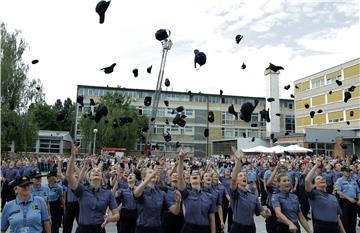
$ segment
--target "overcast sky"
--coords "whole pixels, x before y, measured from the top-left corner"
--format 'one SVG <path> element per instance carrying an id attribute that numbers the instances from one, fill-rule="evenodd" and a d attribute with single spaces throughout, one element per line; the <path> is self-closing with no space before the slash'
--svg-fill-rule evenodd
<path id="1" fill-rule="evenodd" d="M 265 96 L 265 82 L 264 71 L 269 62 L 284 66 L 285 70 L 281 71 L 280 84 L 283 86 L 303 77 L 359 57 L 360 53 L 360 23 L 360 1 L 287 1 L 273 0 L 269 1 L 257 0 L 183 0 L 179 1 L 165 0 L 112 0 L 107 12 L 104 24 L 99 24 L 99 18 L 95 10 L 98 0 L 0 0 L 0 20 L 6 23 L 8 30 L 20 29 L 22 37 L 29 43 L 29 48 L 24 56 L 24 61 L 29 64 L 28 78 L 40 78 L 43 84 L 47 102 L 51 104 L 58 98 L 63 100 L 69 96 L 75 101 L 77 84 L 135 88 L 155 89 L 162 51 L 161 44 L 153 37 L 157 29 L 164 28 L 171 30 L 171 38 L 174 44 L 168 55 L 164 77 L 171 80 L 170 90 L 215 93 L 222 89 L 225 94 L 252 96 Z M 197 71 L 193 68 L 194 48 L 206 53 L 208 62 Z M 113 74 L 105 74 L 99 69 L 117 62 Z M 286 91 L 282 87 L 281 96 L 288 98 L 293 89 Z M 235 44 L 236 33 L 244 36 L 240 44 Z M 132 72 L 134 68 L 139 68 L 139 78 L 134 78 Z M 151 75 L 146 73 L 146 68 L 153 64 L 153 71 Z M 31 65 L 32 59 L 39 59 L 39 64 Z M 240 68 L 243 62 L 248 66 L 244 71 Z"/>

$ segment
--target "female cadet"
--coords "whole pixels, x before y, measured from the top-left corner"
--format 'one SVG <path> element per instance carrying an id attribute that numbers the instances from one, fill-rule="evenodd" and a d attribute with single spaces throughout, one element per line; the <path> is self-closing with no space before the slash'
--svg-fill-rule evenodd
<path id="1" fill-rule="evenodd" d="M 327 164 L 325 167 L 325 171 L 322 173 L 322 177 L 325 179 L 326 183 L 326 189 L 329 194 L 332 194 L 334 189 L 334 183 L 335 175 L 333 169 L 332 171 L 332 166 L 331 164 Z"/>
<path id="2" fill-rule="evenodd" d="M 127 183 L 126 188 L 122 188 L 118 189 L 118 180 L 122 177 L 118 174 L 115 179 L 115 184 L 112 190 L 114 194 L 116 199 L 119 200 L 120 204 L 119 208 L 120 212 L 120 219 L 117 223 L 117 233 L 135 233 L 137 216 L 136 207 L 136 203 L 133 196 L 133 192 L 135 187 L 136 177 L 134 173 L 130 173 L 127 178 Z"/>
<path id="3" fill-rule="evenodd" d="M 233 222 L 231 228 L 230 233 L 256 233 L 256 228 L 253 216 L 256 214 L 261 214 L 264 218 L 271 216 L 271 210 L 262 208 L 261 204 L 257 196 L 247 190 L 247 174 L 244 172 L 240 172 L 241 162 L 241 154 L 232 146 L 232 150 L 235 156 L 236 160 L 235 166 L 232 175 L 231 189 L 230 193 L 231 199 L 231 204 L 233 211 Z"/>
<path id="4" fill-rule="evenodd" d="M 28 233 L 43 233 L 41 232 L 51 233 L 51 228 L 47 209 L 46 204 L 43 198 L 34 196 L 31 194 L 31 190 L 30 186 L 31 182 L 29 177 L 25 176 L 21 176 L 16 179 L 14 183 L 15 187 L 15 191 L 17 194 L 16 199 L 9 202 L 5 205 L 2 213 L 1 220 L 1 233 L 5 233 L 10 226 L 10 232 L 19 233 L 27 232 Z"/>
<path id="5" fill-rule="evenodd" d="M 291 183 L 289 177 L 285 175 L 280 175 L 277 180 L 280 192 L 277 193 L 272 196 L 272 205 L 274 209 L 277 218 L 276 227 L 276 233 L 285 233 L 289 232 L 293 233 L 300 232 L 300 227 L 298 222 L 299 220 L 301 224 L 308 233 L 312 232 L 306 220 L 301 211 L 300 205 L 297 196 L 293 193 L 290 192 L 291 188 Z"/>
<path id="6" fill-rule="evenodd" d="M 311 188 L 311 180 L 317 168 L 319 168 L 320 163 L 319 160 L 307 175 L 305 179 L 305 189 L 309 198 L 310 205 L 312 209 L 312 219 L 313 223 L 314 233 L 345 233 L 342 223 L 340 219 L 341 210 L 337 198 L 333 195 L 328 193 L 326 188 L 327 186 L 327 182 L 325 178 L 319 175 L 315 177 L 314 182 L 314 189 Z"/>
<path id="7" fill-rule="evenodd" d="M 359 186 L 355 180 L 350 177 L 350 170 L 348 167 L 344 167 L 340 170 L 342 170 L 344 175 L 337 180 L 335 189 L 340 198 L 340 204 L 342 212 L 341 220 L 347 233 L 356 233 L 357 208 L 359 208 L 360 202 L 360 191 Z"/>
<path id="8" fill-rule="evenodd" d="M 62 187 L 59 183 L 56 182 L 57 172 L 58 171 L 51 171 L 47 176 L 48 184 L 49 190 L 50 188 L 49 195 L 49 200 L 51 219 L 51 227 L 52 233 L 57 233 L 59 232 L 59 228 L 61 224 L 60 221 L 62 209 L 61 206 L 64 206 L 63 192 Z"/>
<path id="9" fill-rule="evenodd" d="M 105 227 L 107 223 L 112 222 L 116 222 L 119 218 L 119 214 L 114 196 L 111 190 L 107 190 L 101 187 L 102 175 L 101 170 L 97 167 L 93 167 L 90 173 L 90 186 L 85 186 L 77 181 L 74 175 L 74 167 L 75 159 L 78 149 L 76 145 L 72 145 L 71 155 L 68 167 L 67 168 L 66 177 L 69 183 L 70 188 L 74 191 L 74 193 L 78 198 L 80 211 L 79 216 L 79 222 L 78 233 L 105 233 Z M 112 216 L 106 215 L 106 211 L 108 207 L 112 212 Z"/>
<path id="10" fill-rule="evenodd" d="M 134 194 L 134 198 L 136 202 L 138 218 L 137 219 L 136 229 L 136 233 L 161 233 L 161 214 L 164 203 L 171 213 L 177 215 L 180 211 L 181 205 L 180 207 L 181 196 L 178 191 L 175 192 L 176 196 L 176 203 L 170 203 L 166 197 L 164 191 L 154 186 L 157 180 L 156 176 L 164 169 L 160 168 L 157 172 L 151 169 L 146 170 L 143 182 L 135 189 Z"/>
<path id="11" fill-rule="evenodd" d="M 187 189 L 185 187 L 185 183 L 183 174 L 185 153 L 181 148 L 179 155 L 178 172 L 178 188 L 181 193 L 182 191 L 182 197 L 184 204 L 184 214 L 185 222 L 181 233 L 216 233 L 215 218 L 215 204 L 213 201 L 211 196 L 205 192 L 202 191 L 200 184 L 201 183 L 200 174 L 194 170 L 192 172 L 190 176 L 190 181 L 191 187 Z"/>

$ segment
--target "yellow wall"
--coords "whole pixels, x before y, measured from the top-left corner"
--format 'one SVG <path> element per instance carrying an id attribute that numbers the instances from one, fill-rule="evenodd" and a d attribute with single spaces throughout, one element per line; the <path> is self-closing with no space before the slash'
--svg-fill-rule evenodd
<path id="1" fill-rule="evenodd" d="M 317 96 L 312 98 L 312 106 L 315 106 L 325 104 L 325 96 L 323 95 L 321 96 Z"/>
<path id="2" fill-rule="evenodd" d="M 310 88 L 310 81 L 307 81 L 303 83 L 302 87 L 302 91 L 307 90 Z"/>
<path id="3" fill-rule="evenodd" d="M 328 113 L 328 120 L 338 119 L 343 118 L 343 111 L 338 111 L 336 112 L 332 112 Z"/>
<path id="4" fill-rule="evenodd" d="M 346 78 L 356 75 L 360 74 L 360 64 L 355 64 L 357 65 L 354 65 L 350 67 L 345 68 L 344 71 L 344 78 Z"/>
<path id="5" fill-rule="evenodd" d="M 352 98 L 356 97 L 360 97 L 360 86 L 357 86 L 353 92 L 351 92 Z"/>
<path id="6" fill-rule="evenodd" d="M 296 126 L 303 126 L 310 125 L 311 123 L 310 117 L 299 117 L 301 118 L 296 118 L 295 122 L 296 124 Z"/>
<path id="7" fill-rule="evenodd" d="M 295 101 L 296 109 L 299 109 L 304 108 L 303 100 L 297 100 L 299 101 Z"/>
<path id="8" fill-rule="evenodd" d="M 327 74 L 327 78 L 339 77 L 337 76 L 341 75 L 341 71 L 339 71 L 341 70 L 337 71 Z"/>
<path id="9" fill-rule="evenodd" d="M 313 119 L 313 124 L 319 124 L 326 123 L 326 115 L 324 114 L 316 114 Z"/>
<path id="10" fill-rule="evenodd" d="M 328 102 L 329 103 L 338 101 L 342 100 L 343 97 L 342 90 L 338 90 L 340 91 L 336 91 L 331 94 L 333 95 L 327 94 Z"/>
<path id="11" fill-rule="evenodd" d="M 360 108 L 356 108 L 352 109 L 346 110 L 346 120 L 351 120 L 360 119 Z M 353 111 L 354 114 L 353 117 L 350 117 L 350 111 Z"/>

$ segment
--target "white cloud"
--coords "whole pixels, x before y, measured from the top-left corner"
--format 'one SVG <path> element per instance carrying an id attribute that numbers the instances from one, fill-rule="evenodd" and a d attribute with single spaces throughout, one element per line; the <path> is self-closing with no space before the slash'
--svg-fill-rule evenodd
<path id="1" fill-rule="evenodd" d="M 36 58 L 40 60 L 39 64 L 30 66 L 29 77 L 41 79 L 45 87 L 47 102 L 52 103 L 58 98 L 64 99 L 68 97 L 75 99 L 77 84 L 107 86 L 117 86 L 153 89 L 156 84 L 162 48 L 159 42 L 154 39 L 154 32 L 160 28 L 169 28 L 172 32 L 173 47 L 169 52 L 164 76 L 170 78 L 173 90 L 182 91 L 187 90 L 217 93 L 222 88 L 225 94 L 232 94 L 256 96 L 265 96 L 264 70 L 270 62 L 284 66 L 285 70 L 281 72 L 281 85 L 285 85 L 299 78 L 358 57 L 359 51 L 355 49 L 358 44 L 359 34 L 359 24 L 349 21 L 345 26 L 333 28 L 319 22 L 321 29 L 318 33 L 311 34 L 312 25 L 301 24 L 303 17 L 316 17 L 316 7 L 320 2 L 309 3 L 284 1 L 244 1 L 232 0 L 224 1 L 208 0 L 170 2 L 165 0 L 143 1 L 112 1 L 105 18 L 105 23 L 100 25 L 95 10 L 96 0 L 80 0 L 76 1 L 66 0 L 50 1 L 7 0 L 0 3 L 0 19 L 7 23 L 9 30 L 20 29 L 24 38 L 31 47 L 23 57 L 27 63 Z M 305 35 L 295 40 L 294 47 L 283 42 L 270 41 L 272 37 L 292 39 L 297 31 L 296 26 L 288 31 L 274 31 L 282 24 L 295 25 L 305 30 Z M 359 8 L 353 4 L 341 3 L 331 10 L 348 17 L 359 14 Z M 198 71 L 194 69 L 193 52 L 195 48 L 205 52 L 208 57 L 207 64 Z M 113 63 L 118 63 L 113 74 L 106 75 L 98 70 Z M 243 40 L 238 46 L 234 39 L 235 35 L 246 30 L 256 38 L 245 34 Z M 139 77 L 134 79 L 131 70 L 139 67 Z M 153 64 L 153 75 L 146 74 L 146 67 Z M 239 68 L 244 61 L 247 66 L 245 72 Z M 332 15 L 334 21 L 344 20 L 336 15 Z M 290 92 L 283 91 L 282 96 L 288 97 Z M 323 8 L 325 15 L 328 8 Z M 313 51 L 322 52 L 314 55 Z"/>

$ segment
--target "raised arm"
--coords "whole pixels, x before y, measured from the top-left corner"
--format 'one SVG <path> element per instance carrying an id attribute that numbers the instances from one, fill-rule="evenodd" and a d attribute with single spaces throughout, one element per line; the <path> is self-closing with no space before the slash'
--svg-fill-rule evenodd
<path id="1" fill-rule="evenodd" d="M 79 182 L 83 182 L 84 179 L 89 166 L 90 160 L 91 159 L 87 157 L 86 159 L 85 157 L 84 163 L 80 171 L 78 179 Z"/>
<path id="2" fill-rule="evenodd" d="M 69 183 L 69 185 L 72 190 L 76 190 L 78 186 L 78 182 L 75 177 L 74 174 L 74 166 L 76 155 L 78 152 L 78 147 L 74 144 L 72 144 L 71 154 L 68 167 L 67 166 L 66 177 Z"/>
<path id="3" fill-rule="evenodd" d="M 266 186 L 271 186 L 274 180 L 278 170 L 279 166 L 280 163 L 278 163 L 272 172 L 271 176 L 269 178 L 266 183 Z"/>
<path id="4" fill-rule="evenodd" d="M 136 198 L 140 198 L 138 197 L 142 196 L 144 190 L 148 183 L 150 182 L 152 178 L 156 177 L 157 173 L 158 172 L 154 170 L 152 174 L 146 178 L 145 179 L 135 190 L 134 193 L 134 197 Z"/>
<path id="5" fill-rule="evenodd" d="M 179 191 L 183 191 L 185 188 L 185 182 L 183 173 L 184 167 L 184 159 L 186 155 L 184 151 L 181 149 L 179 153 L 179 160 L 177 168 L 178 170 L 178 187 Z"/>
<path id="6" fill-rule="evenodd" d="M 232 151 L 235 156 L 235 160 L 236 160 L 234 168 L 231 175 L 232 178 L 231 187 L 232 190 L 236 190 L 237 186 L 237 176 L 240 171 L 241 165 L 241 158 L 242 156 L 240 152 L 233 147 L 232 146 Z"/>
<path id="7" fill-rule="evenodd" d="M 317 164 L 315 164 L 307 175 L 305 179 L 305 188 L 306 192 L 311 192 L 311 179 L 313 176 L 316 170 L 319 167 L 320 163 L 318 159 L 316 163 Z"/>
<path id="8" fill-rule="evenodd" d="M 61 170 L 63 163 L 61 159 L 57 157 L 56 161 L 57 165 L 57 177 L 62 181 L 64 181 L 65 177 L 62 172 L 62 168 Z"/>

